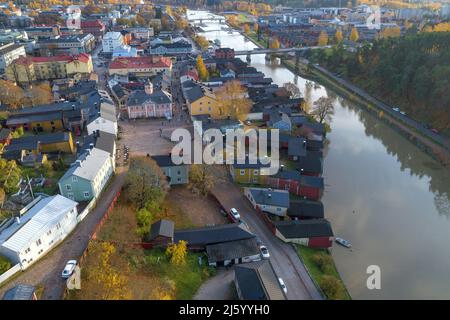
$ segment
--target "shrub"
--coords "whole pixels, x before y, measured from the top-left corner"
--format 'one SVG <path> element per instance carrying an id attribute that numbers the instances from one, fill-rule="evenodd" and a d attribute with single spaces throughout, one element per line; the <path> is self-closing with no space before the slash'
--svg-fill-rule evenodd
<path id="1" fill-rule="evenodd" d="M 0 257 L 0 274 L 2 274 L 11 268 L 11 262 L 5 258 L 1 256 Z"/>
<path id="2" fill-rule="evenodd" d="M 339 280 L 333 276 L 325 275 L 320 281 L 319 285 L 327 297 L 329 299 L 333 300 L 337 300 L 341 296 L 341 292 L 343 292 L 343 286 Z"/>
<path id="3" fill-rule="evenodd" d="M 322 252 L 314 254 L 313 259 L 313 261 L 319 268 L 323 273 L 327 273 L 332 268 L 333 262 L 332 257 L 325 253 Z"/>

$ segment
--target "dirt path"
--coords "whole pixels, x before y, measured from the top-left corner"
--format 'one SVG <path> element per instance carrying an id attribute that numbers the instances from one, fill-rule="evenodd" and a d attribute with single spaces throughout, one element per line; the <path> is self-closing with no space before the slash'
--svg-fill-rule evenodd
<path id="1" fill-rule="evenodd" d="M 234 278 L 234 270 L 232 269 L 226 270 L 220 269 L 217 274 L 212 278 L 205 282 L 199 289 L 193 299 L 194 300 L 232 300 L 236 299 L 234 290 L 234 286 L 233 282 Z"/>

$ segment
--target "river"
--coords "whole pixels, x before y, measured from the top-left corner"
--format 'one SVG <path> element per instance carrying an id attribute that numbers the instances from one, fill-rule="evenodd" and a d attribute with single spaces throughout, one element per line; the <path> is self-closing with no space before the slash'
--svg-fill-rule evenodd
<path id="1" fill-rule="evenodd" d="M 331 221 L 335 235 L 350 240 L 353 245 L 352 251 L 334 244 L 332 253 L 338 269 L 353 299 L 450 299 L 450 170 L 445 168 L 387 125 L 353 103 L 320 85 L 308 89 L 305 80 L 277 63 L 266 62 L 263 55 L 253 55 L 250 64 L 273 79 L 280 86 L 287 82 L 294 82 L 309 101 L 315 101 L 322 96 L 333 96 L 335 112 L 331 122 L 331 131 L 328 136 L 329 145 L 325 153 L 324 164 L 325 192 L 322 200 L 324 204 L 327 218 Z M 239 50 L 256 48 L 254 44 L 236 32 L 217 31 L 223 26 L 216 22 L 206 22 L 203 35 L 209 40 L 219 39 L 222 46 Z M 366 272 L 369 265 L 378 265 L 381 270 L 381 289 L 368 290 L 366 283 L 368 276 Z M 204 11 L 188 11 L 188 18 L 200 18 L 211 14 Z"/>

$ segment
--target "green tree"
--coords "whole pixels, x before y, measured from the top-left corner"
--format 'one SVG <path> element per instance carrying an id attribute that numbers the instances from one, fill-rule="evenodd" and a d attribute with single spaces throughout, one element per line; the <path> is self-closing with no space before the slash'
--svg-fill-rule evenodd
<path id="1" fill-rule="evenodd" d="M 140 156 L 142 157 L 137 157 L 131 158 L 129 170 L 126 177 L 125 188 L 125 195 L 127 199 L 139 209 L 143 208 L 149 203 L 161 203 L 165 197 L 168 190 L 168 183 L 166 177 L 161 169 L 154 160 L 149 157 Z"/>
<path id="2" fill-rule="evenodd" d="M 5 258 L 1 256 L 0 257 L 0 275 L 2 274 L 11 268 L 11 262 Z"/>

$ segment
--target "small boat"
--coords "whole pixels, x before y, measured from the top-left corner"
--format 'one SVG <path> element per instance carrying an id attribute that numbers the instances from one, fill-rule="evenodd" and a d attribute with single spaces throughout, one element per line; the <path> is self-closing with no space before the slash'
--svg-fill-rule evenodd
<path id="1" fill-rule="evenodd" d="M 351 248 L 352 246 L 352 244 L 348 241 L 342 238 L 336 237 L 335 240 L 337 243 L 347 248 Z"/>

